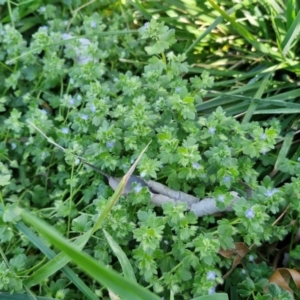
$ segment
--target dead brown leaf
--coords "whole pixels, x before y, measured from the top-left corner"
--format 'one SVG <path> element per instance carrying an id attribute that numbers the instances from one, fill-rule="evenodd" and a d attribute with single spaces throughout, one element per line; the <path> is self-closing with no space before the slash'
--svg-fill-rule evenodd
<path id="1" fill-rule="evenodd" d="M 275 271 L 269 279 L 269 281 L 276 284 L 282 288 L 290 292 L 293 292 L 289 285 L 290 283 L 290 279 L 292 278 L 298 290 L 300 290 L 300 276 L 299 269 L 279 268 L 275 270 Z"/>
<path id="2" fill-rule="evenodd" d="M 230 269 L 223 277 L 223 279 L 227 278 L 235 268 L 238 264 L 240 264 L 242 260 L 245 256 L 248 253 L 249 249 L 245 243 L 241 242 L 236 242 L 235 244 L 235 248 L 233 249 L 228 249 L 226 250 L 220 249 L 218 253 L 224 257 L 229 258 L 233 255 L 235 255 L 232 265 Z"/>

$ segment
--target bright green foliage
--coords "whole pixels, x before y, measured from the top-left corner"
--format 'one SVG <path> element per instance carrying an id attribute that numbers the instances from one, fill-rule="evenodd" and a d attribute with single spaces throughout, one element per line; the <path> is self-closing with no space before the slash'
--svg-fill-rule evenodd
<path id="1" fill-rule="evenodd" d="M 134 184 L 131 192 L 114 205 L 103 226 L 126 255 L 133 268 L 138 283 L 149 288 L 160 297 L 170 298 L 170 291 L 176 299 L 189 299 L 223 290 L 222 277 L 231 267 L 232 259 L 221 258 L 218 250 L 235 248 L 235 242 L 245 242 L 248 246 L 281 240 L 293 229 L 289 225 L 294 217 L 299 216 L 300 182 L 300 153 L 281 159 L 277 166 L 283 175 L 296 175 L 286 184 L 280 186 L 261 169 L 276 165 L 275 145 L 281 138 L 281 129 L 279 120 L 240 122 L 220 107 L 206 115 L 198 108 L 207 103 L 206 96 L 219 85 L 207 70 L 195 76 L 191 74 L 186 54 L 178 51 L 174 29 L 154 18 L 143 25 L 130 9 L 120 10 L 120 2 L 102 1 L 84 6 L 82 1 L 65 1 L 56 5 L 40 5 L 34 9 L 36 23 L 30 29 L 21 31 L 22 22 L 16 17 L 17 27 L 10 22 L 0 25 L 1 92 L 0 99 L 0 136 L 0 179 L 2 211 L 0 221 L 0 243 L 8 262 L 0 265 L 0 290 L 24 292 L 23 279 L 33 274 L 45 262 L 43 257 L 15 227 L 19 217 L 14 208 L 21 206 L 29 209 L 52 225 L 65 236 L 76 238 L 91 229 L 104 209 L 112 193 L 105 177 L 97 173 L 74 157 L 74 152 L 110 175 L 120 177 L 126 173 L 143 148 L 152 141 L 136 170 L 136 175 L 158 181 L 173 189 L 183 191 L 200 198 L 209 197 L 215 199 L 217 207 L 222 210 L 231 203 L 233 190 L 241 197 L 230 212 L 198 218 L 182 202 L 176 206 L 169 203 L 158 209 L 151 203 L 151 196 L 147 188 Z M 230 276 L 231 284 L 236 287 L 239 282 L 239 294 L 247 298 L 256 293 L 255 299 L 271 299 L 263 294 L 265 281 L 271 275 L 269 266 L 251 261 L 244 262 L 245 274 L 239 266 Z M 55 297 L 59 299 L 84 299 L 63 274 L 58 272 L 31 289 L 38 295 Z M 102 231 L 97 231 L 87 243 L 83 251 L 122 274 L 121 268 Z M 74 272 L 100 297 L 107 297 L 107 291 L 74 268 Z M 68 150 L 64 153 L 52 145 L 28 124 L 27 120 L 31 121 L 51 139 Z M 289 203 L 290 207 L 289 215 L 282 221 L 274 223 L 278 216 Z M 272 297 L 287 297 L 285 293 L 270 286 Z M 73 11 L 81 5 L 80 13 Z"/>

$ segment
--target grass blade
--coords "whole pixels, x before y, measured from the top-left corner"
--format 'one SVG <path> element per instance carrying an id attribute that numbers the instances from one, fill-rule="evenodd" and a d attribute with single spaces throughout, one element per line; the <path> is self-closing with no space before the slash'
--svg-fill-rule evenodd
<path id="1" fill-rule="evenodd" d="M 78 247 L 74 247 L 72 243 L 62 236 L 52 227 L 43 221 L 24 210 L 20 209 L 21 216 L 24 221 L 34 227 L 54 245 L 61 250 L 73 260 L 77 265 L 94 279 L 108 288 L 118 295 L 122 295 L 122 299 L 135 300 L 140 300 L 144 299 L 151 300 L 159 300 L 160 298 L 146 289 L 131 281 L 124 278 L 114 271 L 105 267 L 105 266 L 94 259 L 85 253 L 81 251 Z"/>
<path id="2" fill-rule="evenodd" d="M 34 285 L 39 283 L 46 278 L 48 278 L 48 274 L 50 273 L 49 276 L 56 272 L 57 270 L 62 269 L 62 271 L 75 286 L 89 299 L 98 300 L 98 298 L 88 286 L 79 278 L 75 272 L 71 270 L 68 266 L 60 265 L 59 269 L 52 270 L 51 264 L 45 264 L 48 266 L 44 268 L 43 267 L 38 270 L 30 277 L 24 281 L 24 285 L 26 285 L 26 287 L 30 287 Z M 32 230 L 25 225 L 25 224 L 21 222 L 16 222 L 15 227 L 21 232 L 39 249 L 50 259 L 62 257 L 62 259 L 67 259 L 69 262 L 69 258 L 62 253 L 56 256 L 56 253 L 46 246 L 44 242 L 32 232 Z M 51 261 L 54 266 L 55 264 Z M 41 270 L 39 274 L 39 270 Z M 44 270 L 44 272 L 41 271 Z"/>
<path id="3" fill-rule="evenodd" d="M 279 153 L 277 157 L 277 159 L 275 163 L 274 168 L 270 175 L 272 178 L 278 171 L 278 167 L 281 162 L 285 159 L 292 144 L 294 135 L 294 132 L 288 132 L 285 137 Z"/>
<path id="4" fill-rule="evenodd" d="M 263 80 L 257 92 L 255 93 L 254 98 L 261 98 L 268 84 L 271 73 L 269 73 L 265 75 Z M 252 102 L 249 107 L 243 119 L 242 123 L 248 123 L 257 108 L 259 104 L 258 102 Z"/>
<path id="5" fill-rule="evenodd" d="M 283 41 L 282 42 L 282 46 L 283 50 L 282 51 L 284 56 L 286 56 L 286 55 L 290 49 L 292 44 L 298 36 L 300 31 L 300 13 L 299 11 L 295 20 L 294 20 L 285 37 Z"/>
<path id="6" fill-rule="evenodd" d="M 93 233 L 102 227 L 101 226 L 101 225 L 104 220 L 107 216 L 114 205 L 122 194 L 127 182 L 131 176 L 136 167 L 143 155 L 147 149 L 151 142 L 148 143 L 148 144 L 143 150 L 138 157 L 135 162 L 121 180 L 118 186 L 113 195 L 108 202 L 101 213 L 101 214 L 98 219 L 95 223 L 92 230 Z"/>
<path id="7" fill-rule="evenodd" d="M 121 248 L 112 237 L 106 230 L 103 230 L 103 231 L 108 242 L 112 250 L 118 259 L 123 271 L 125 278 L 127 278 L 131 280 L 132 281 L 136 282 L 136 280 L 134 272 L 129 260 Z"/>

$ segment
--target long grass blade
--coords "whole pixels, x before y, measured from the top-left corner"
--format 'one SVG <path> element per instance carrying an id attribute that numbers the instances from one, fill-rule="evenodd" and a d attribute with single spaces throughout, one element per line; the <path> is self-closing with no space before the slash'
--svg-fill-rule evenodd
<path id="1" fill-rule="evenodd" d="M 131 264 L 126 255 L 121 248 L 108 232 L 105 230 L 103 230 L 103 231 L 108 242 L 112 250 L 118 259 L 123 271 L 124 275 L 124 277 L 129 279 L 134 282 L 136 282 L 136 278 L 132 267 Z"/>
<path id="2" fill-rule="evenodd" d="M 122 299 L 133 300 L 159 300 L 160 298 L 146 289 L 131 281 L 124 278 L 114 271 L 106 267 L 85 253 L 81 251 L 78 247 L 74 247 L 72 243 L 62 236 L 61 236 L 59 232 L 42 220 L 22 209 L 20 209 L 20 214 L 23 220 L 35 228 L 53 244 L 67 255 L 84 271 L 97 281 L 115 293 L 122 296 Z"/>
<path id="3" fill-rule="evenodd" d="M 291 47 L 293 42 L 295 41 L 299 34 L 300 30 L 300 13 L 299 11 L 295 20 L 294 20 L 285 37 L 283 41 L 282 42 L 282 46 L 283 50 L 282 50 L 284 57 L 288 53 Z"/>

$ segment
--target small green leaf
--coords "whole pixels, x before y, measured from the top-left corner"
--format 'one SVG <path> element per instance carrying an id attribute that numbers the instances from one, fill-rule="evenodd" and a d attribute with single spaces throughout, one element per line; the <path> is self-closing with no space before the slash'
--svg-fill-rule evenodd
<path id="1" fill-rule="evenodd" d="M 7 174 L 8 175 L 0 175 L 0 186 L 4 186 L 9 184 L 10 183 L 11 175 Z"/>

